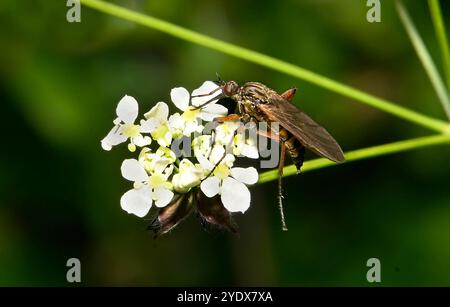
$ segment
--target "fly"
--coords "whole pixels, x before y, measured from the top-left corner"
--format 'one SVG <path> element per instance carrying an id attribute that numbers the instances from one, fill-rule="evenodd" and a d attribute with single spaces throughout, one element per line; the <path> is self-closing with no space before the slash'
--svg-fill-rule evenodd
<path id="1" fill-rule="evenodd" d="M 196 108 L 200 108 L 217 99 L 228 97 L 237 103 L 235 113 L 215 119 L 220 122 L 240 120 L 245 123 L 252 121 L 256 123 L 263 122 L 269 123 L 267 131 L 258 130 L 259 134 L 280 142 L 281 152 L 278 170 L 278 204 L 281 216 L 282 230 L 287 231 L 283 207 L 282 180 L 286 151 L 288 152 L 299 173 L 304 161 L 305 148 L 336 163 L 341 163 L 345 161 L 343 151 L 337 142 L 326 130 L 293 104 L 291 102 L 296 92 L 295 88 L 289 89 L 281 94 L 259 82 L 248 82 L 241 86 L 234 81 L 219 81 L 219 87 L 211 92 L 197 97 L 211 95 L 218 91 L 222 91 L 216 96 Z M 280 124 L 277 132 L 270 124 L 276 122 Z"/>

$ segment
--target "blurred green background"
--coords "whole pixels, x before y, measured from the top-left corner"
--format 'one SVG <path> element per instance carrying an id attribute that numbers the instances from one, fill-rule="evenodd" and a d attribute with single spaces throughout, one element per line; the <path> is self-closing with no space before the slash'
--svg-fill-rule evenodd
<path id="1" fill-rule="evenodd" d="M 260 81 L 279 91 L 295 85 L 299 89 L 295 102 L 331 131 L 345 151 L 434 133 L 305 82 L 177 39 L 83 7 L 80 24 L 66 22 L 66 1 L 29 1 L 1 0 L 0 5 L 0 91 L 3 139 L 0 154 L 0 285 L 66 285 L 66 261 L 73 256 L 81 260 L 83 285 L 148 285 L 152 286 L 265 285 L 366 285 L 367 258 L 380 258 L 382 269 L 382 285 L 450 285 L 450 243 L 449 146 L 441 146 L 337 166 L 285 179 L 285 203 L 289 233 L 281 232 L 276 200 L 276 182 L 252 187 L 252 205 L 245 215 L 235 216 L 240 228 L 240 238 L 220 231 L 203 231 L 194 215 L 168 235 L 155 240 L 145 229 L 149 222 L 127 214 L 119 207 L 119 198 L 131 185 L 120 176 L 120 161 L 129 156 L 125 146 L 104 153 L 99 144 L 110 128 L 117 102 L 125 93 L 136 97 L 143 112 L 160 100 L 169 101 L 169 89 L 181 85 L 193 90 L 204 81 L 214 79 L 217 71 L 225 79 Z M 382 1 L 382 23 L 366 22 L 366 1 L 307 0 L 303 1 L 146 1 L 114 1 L 124 6 L 285 60 L 435 117 L 444 118 L 443 111 L 399 21 L 391 1 Z M 426 1 L 404 1 L 438 66 L 442 65 Z M 441 1 L 448 31 L 450 2 Z"/>

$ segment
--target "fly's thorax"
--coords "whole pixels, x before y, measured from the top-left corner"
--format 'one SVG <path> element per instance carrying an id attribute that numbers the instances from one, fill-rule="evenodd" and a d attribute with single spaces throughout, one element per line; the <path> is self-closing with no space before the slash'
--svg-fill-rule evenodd
<path id="1" fill-rule="evenodd" d="M 259 107 L 259 103 L 256 102 L 249 99 L 241 99 L 238 103 L 238 111 L 240 115 L 246 115 L 254 121 L 257 122 L 267 122 L 268 120 L 267 116 L 263 113 L 261 111 Z"/>
<path id="2" fill-rule="evenodd" d="M 243 98 L 251 101 L 255 103 L 267 103 L 269 95 L 270 89 L 264 85 L 260 83 L 256 82 L 246 82 L 240 89 L 239 93 Z"/>
<path id="3" fill-rule="evenodd" d="M 237 102 L 237 106 L 238 112 L 242 115 L 246 114 L 254 121 L 259 122 L 263 121 L 267 121 L 267 116 L 260 111 L 259 105 L 264 104 L 268 102 L 267 90 L 271 90 L 264 85 L 260 83 L 256 82 L 246 82 L 241 88 L 240 86 L 238 93 L 232 98 Z"/>

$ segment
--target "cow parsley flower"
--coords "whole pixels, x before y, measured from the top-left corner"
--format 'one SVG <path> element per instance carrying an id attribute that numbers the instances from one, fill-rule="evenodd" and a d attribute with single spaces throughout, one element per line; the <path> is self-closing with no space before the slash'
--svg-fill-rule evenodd
<path id="1" fill-rule="evenodd" d="M 240 155 L 253 159 L 257 159 L 259 158 L 259 154 L 256 142 L 257 141 L 252 138 L 251 137 L 247 138 L 242 134 L 236 134 L 233 139 L 233 144 L 232 142 L 233 150 L 233 154 L 236 156 L 242 156 Z"/>
<path id="2" fill-rule="evenodd" d="M 215 142 L 218 144 L 226 146 L 230 146 L 235 135 L 237 135 L 237 130 L 241 127 L 241 122 L 237 121 L 228 121 L 226 122 L 220 123 L 215 129 Z"/>
<path id="3" fill-rule="evenodd" d="M 162 208 L 169 204 L 175 194 L 171 191 L 172 185 L 168 178 L 171 174 L 171 170 L 167 172 L 157 173 L 159 172 L 154 172 L 149 176 L 143 165 L 137 159 L 127 159 L 122 162 L 121 170 L 122 176 L 126 179 L 134 182 L 134 188 L 126 192 L 121 198 L 120 202 L 122 209 L 139 217 L 143 217 L 147 214 L 154 203 L 157 207 Z"/>
<path id="4" fill-rule="evenodd" d="M 209 159 L 199 154 L 196 156 L 203 168 L 208 171 L 207 176 L 201 183 L 200 188 L 205 195 L 210 198 L 220 194 L 223 205 L 229 212 L 240 212 L 244 213 L 250 206 L 250 192 L 246 186 L 257 182 L 258 178 L 258 174 L 255 168 L 251 167 L 246 168 L 232 167 L 235 160 L 234 154 L 226 154 L 224 147 L 216 144 L 211 151 Z"/>
<path id="5" fill-rule="evenodd" d="M 205 171 L 209 172 L 213 170 L 219 163 L 224 164 L 229 167 L 232 167 L 236 157 L 232 154 L 226 152 L 224 146 L 218 144 L 214 144 L 209 152 L 208 156 L 203 155 L 201 151 L 194 152 L 196 158 L 205 170 Z"/>
<path id="6" fill-rule="evenodd" d="M 136 99 L 126 95 L 119 102 L 116 109 L 117 118 L 113 121 L 114 127 L 101 142 L 103 149 L 109 150 L 114 146 L 129 141 L 128 148 L 132 152 L 141 147 L 138 157 L 124 160 L 120 168 L 122 176 L 133 183 L 133 188 L 124 193 L 120 200 L 121 209 L 140 218 L 146 216 L 152 207 L 166 208 L 157 212 L 160 233 L 165 233 L 174 227 L 192 211 L 196 210 L 203 219 L 209 223 L 223 226 L 232 231 L 236 231 L 231 219 L 231 212 L 244 212 L 249 208 L 251 197 L 247 186 L 258 182 L 258 173 L 254 167 L 243 168 L 234 166 L 237 156 L 243 156 L 255 159 L 259 157 L 256 139 L 246 134 L 240 121 L 218 123 L 212 120 L 218 117 L 227 115 L 227 109 L 217 103 L 220 89 L 214 82 L 207 81 L 191 93 L 183 87 L 173 88 L 170 93 L 170 99 L 181 112 L 169 114 L 169 106 L 163 101 L 156 103 L 136 124 L 139 108 Z M 171 145 L 177 145 L 180 138 L 191 139 L 194 156 L 190 156 L 189 152 L 183 148 L 180 158 L 171 149 Z"/>
<path id="7" fill-rule="evenodd" d="M 209 156 L 211 152 L 212 148 L 212 142 L 213 140 L 211 135 L 200 135 L 202 136 L 195 137 L 192 142 L 192 146 L 193 150 L 195 156 L 199 155 L 205 157 Z"/>
<path id="8" fill-rule="evenodd" d="M 205 106 L 198 108 L 203 103 L 208 101 L 218 95 L 214 93 L 213 94 L 201 97 L 192 97 L 186 89 L 182 87 L 172 88 L 170 95 L 171 99 L 175 106 L 183 112 L 182 114 L 175 113 L 169 120 L 172 126 L 179 134 L 182 130 L 183 135 L 188 136 L 194 132 L 201 132 L 204 127 L 200 124 L 200 120 L 211 121 L 215 118 L 221 116 L 226 115 L 228 111 L 223 105 L 216 104 L 217 100 L 213 100 Z M 210 81 L 206 81 L 197 89 L 192 92 L 192 96 L 207 94 L 218 89 L 218 85 Z"/>
<path id="9" fill-rule="evenodd" d="M 150 132 L 153 139 L 156 140 L 159 145 L 165 147 L 170 146 L 173 137 L 171 131 L 168 120 L 169 109 L 167 104 L 163 102 L 158 102 L 150 111 L 144 114 L 147 121 L 148 132 Z"/>
<path id="10" fill-rule="evenodd" d="M 138 104 L 135 98 L 125 95 L 119 102 L 116 109 L 117 118 L 113 122 L 115 125 L 105 138 L 101 140 L 102 149 L 110 151 L 112 147 L 122 143 L 130 139 L 130 143 L 128 147 L 131 152 L 135 151 L 137 145 L 140 147 L 149 145 L 151 142 L 151 138 L 147 136 L 143 137 L 142 133 L 146 133 L 150 131 L 149 122 L 142 120 L 140 126 L 134 123 L 138 115 Z"/>
<path id="11" fill-rule="evenodd" d="M 249 207 L 251 198 L 250 193 L 246 185 L 255 184 L 258 180 L 258 174 L 255 168 L 251 167 L 246 168 L 236 167 L 229 168 L 225 163 L 220 163 L 214 170 L 212 175 L 205 179 L 200 186 L 202 191 L 206 196 L 211 198 L 219 194 L 221 197 L 221 201 L 226 209 L 231 212 L 240 212 L 244 213 Z"/>
<path id="12" fill-rule="evenodd" d="M 161 173 L 165 172 L 172 171 L 173 166 L 172 164 L 176 161 L 176 157 L 175 153 L 168 148 L 161 145 L 154 154 L 149 148 L 145 147 L 141 150 L 138 159 L 148 173 Z"/>
<path id="13" fill-rule="evenodd" d="M 200 184 L 205 172 L 201 165 L 192 163 L 189 159 L 183 159 L 180 163 L 178 169 L 178 173 L 174 174 L 172 179 L 172 183 L 175 191 L 181 193 L 187 193 L 190 189 L 199 185 Z"/>

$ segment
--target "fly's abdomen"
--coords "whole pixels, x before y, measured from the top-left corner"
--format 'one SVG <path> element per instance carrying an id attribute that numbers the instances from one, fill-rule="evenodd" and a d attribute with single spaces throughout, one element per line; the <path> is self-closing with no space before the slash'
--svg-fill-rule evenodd
<path id="1" fill-rule="evenodd" d="M 305 148 L 300 142 L 300 141 L 284 128 L 280 128 L 279 137 L 280 135 L 280 141 L 283 141 L 290 156 L 297 169 L 298 172 L 300 172 L 301 167 L 303 164 L 305 152 Z"/>

